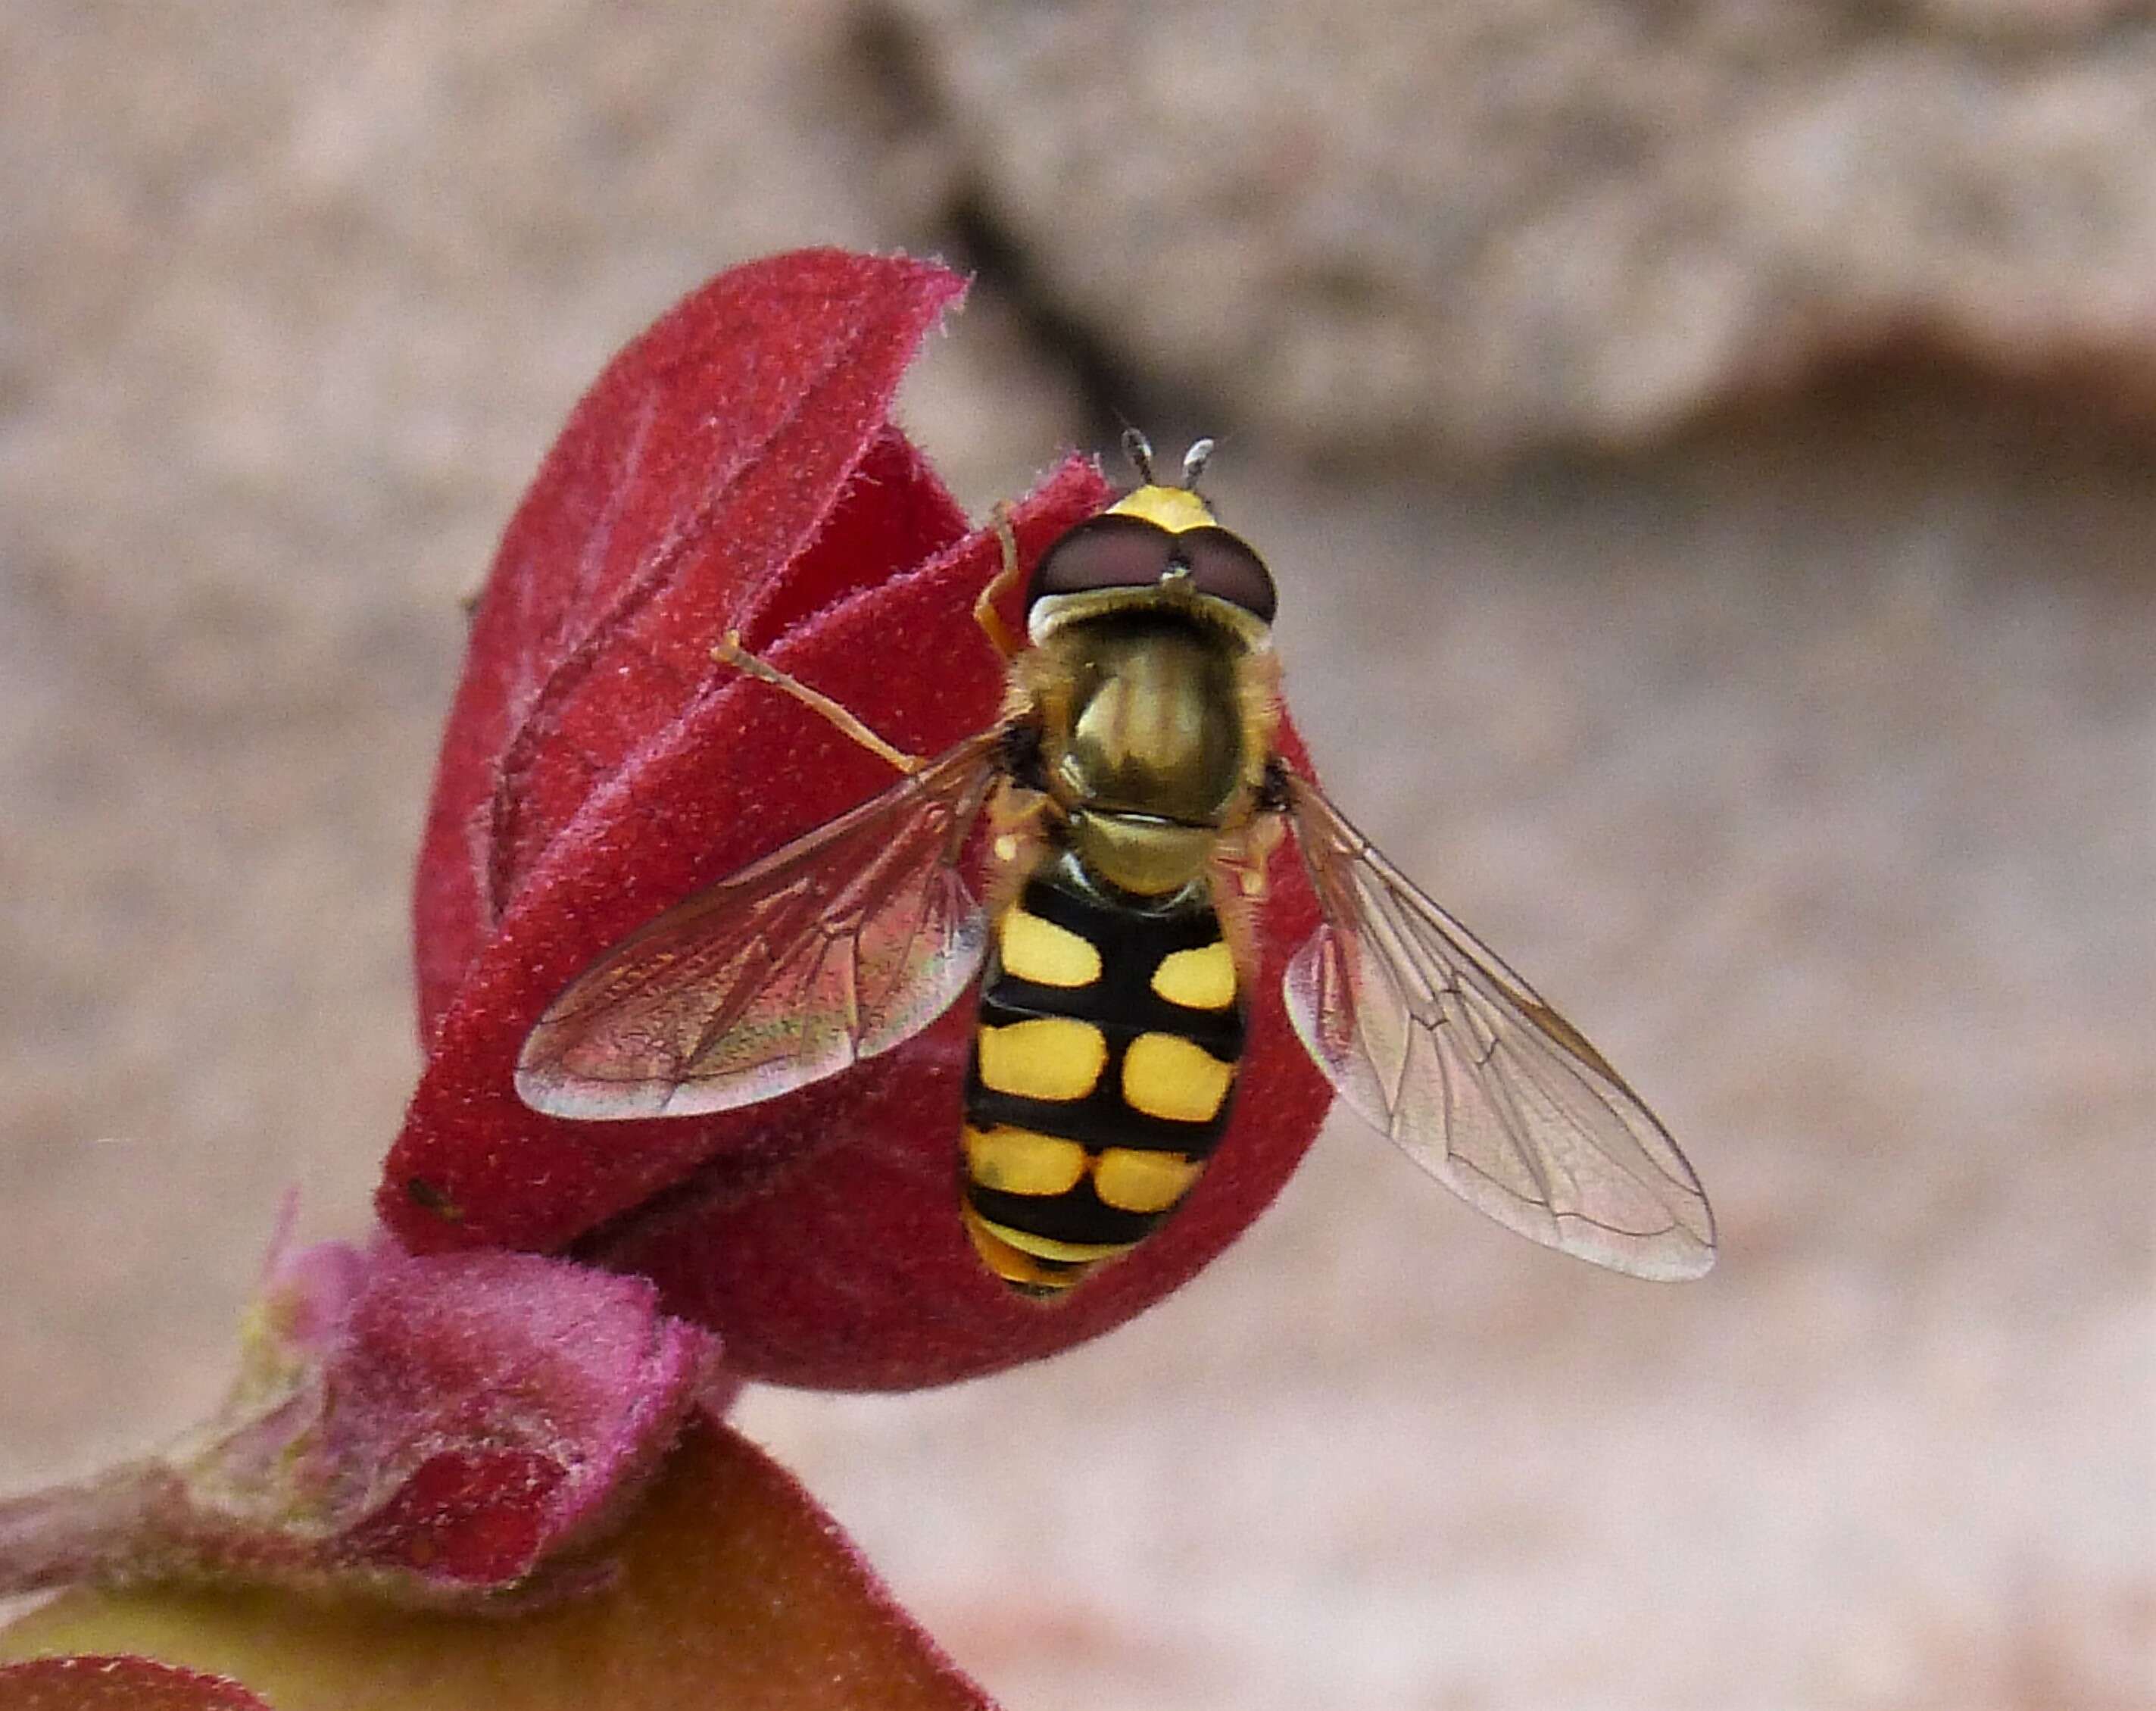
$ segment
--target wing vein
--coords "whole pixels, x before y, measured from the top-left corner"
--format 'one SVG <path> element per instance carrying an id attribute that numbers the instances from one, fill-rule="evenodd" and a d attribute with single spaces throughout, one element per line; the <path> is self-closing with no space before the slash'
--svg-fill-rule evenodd
<path id="1" fill-rule="evenodd" d="M 1656 1118 L 1591 1047 L 1530 986 L 1448 913 L 1410 884 L 1306 779 L 1291 778 L 1288 810 L 1325 919 L 1317 940 L 1291 962 L 1286 997 L 1298 1034 L 1342 1094 L 1420 1164 L 1484 1213 L 1537 1241 L 1621 1271 L 1664 1279 L 1699 1275 L 1713 1260 L 1712 1216 L 1689 1166 Z"/>
<path id="2" fill-rule="evenodd" d="M 545 1112 L 587 1120 L 700 1114 L 758 1102 L 839 1072 L 913 1035 L 942 1014 L 971 981 L 985 946 L 985 922 L 957 865 L 997 770 L 998 732 L 971 737 L 879 794 L 694 896 L 623 941 L 572 982 L 532 1028 L 520 1057 L 516 1085 L 526 1102 Z"/>

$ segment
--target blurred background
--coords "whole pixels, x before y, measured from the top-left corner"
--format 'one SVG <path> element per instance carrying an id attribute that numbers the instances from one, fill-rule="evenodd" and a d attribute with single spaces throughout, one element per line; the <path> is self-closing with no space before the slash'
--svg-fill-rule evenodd
<path id="1" fill-rule="evenodd" d="M 2156 16 L 2131 0 L 1779 0 L 991 4 L 988 0 L 772 0 L 695 9 L 555 1 L 165 8 L 10 0 L 0 24 L 0 1489 L 88 1469 L 203 1412 L 288 1184 L 310 1234 L 354 1233 L 414 1074 L 404 888 L 463 626 L 457 605 L 567 408 L 612 350 L 725 264 L 812 241 L 939 254 L 978 273 L 973 297 L 910 383 L 905 419 L 977 508 L 1132 419 L 1173 451 L 1195 429 L 1222 436 L 1211 490 L 1276 568 L 1291 702 L 1339 799 L 1583 1026 L 1669 1120 L 1716 1200 L 1725 1256 L 1707 1282 L 1665 1289 L 1595 1272 L 1486 1226 L 1344 1119 L 1248 1240 L 1147 1318 L 1065 1359 L 942 1394 L 752 1396 L 742 1419 L 830 1505 L 920 1616 L 1013 1711 L 1464 1711 L 1464 1708 L 2130 1708 L 2156 1703 L 2156 1359 L 2150 1249 L 2156 1171 Z"/>

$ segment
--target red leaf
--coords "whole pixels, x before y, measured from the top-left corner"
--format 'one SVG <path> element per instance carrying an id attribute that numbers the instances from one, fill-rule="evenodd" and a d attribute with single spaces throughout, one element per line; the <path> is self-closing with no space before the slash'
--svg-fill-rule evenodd
<path id="1" fill-rule="evenodd" d="M 523 1035 L 551 999 L 595 955 L 673 902 L 834 815 L 889 783 L 887 767 L 770 688 L 707 664 L 708 683 L 654 722 L 664 734 L 595 789 L 574 823 L 542 861 L 514 876 L 515 901 L 468 969 L 443 1023 L 388 1168 L 379 1208 L 385 1220 L 413 1246 L 492 1243 L 558 1247 L 670 1185 L 720 1152 L 775 1149 L 774 1107 L 756 1107 L 715 1118 L 638 1123 L 575 1123 L 539 1116 L 518 1101 L 511 1080 Z M 810 673 L 829 655 L 814 640 L 844 613 L 850 652 L 841 686 L 868 671 L 872 692 L 854 695 L 861 712 L 896 742 L 931 753 L 990 722 L 1001 692 L 1001 670 L 969 614 L 973 596 L 993 573 L 995 540 L 977 536 L 943 558 L 859 593 L 766 651 L 775 663 Z M 1035 544 L 1098 506 L 1099 478 L 1075 467 L 1018 513 L 1021 537 Z M 844 1109 L 851 1095 L 813 1088 L 788 1106 L 804 1115 Z M 890 669 L 891 659 L 926 661 L 928 669 Z"/>
<path id="2" fill-rule="evenodd" d="M 516 1586 L 591 1539 L 641 1490 L 669 1451 L 703 1380 L 710 1349 L 700 1332 L 654 1313 L 649 1284 L 534 1256 L 495 1252 L 412 1258 L 383 1245 L 369 1255 L 333 1244 L 277 1261 L 249 1323 L 240 1374 L 218 1416 L 173 1451 L 69 1487 L 0 1503 L 0 1593 L 81 1580 L 233 1577 L 305 1585 L 355 1585 L 413 1603 L 450 1604 Z"/>
<path id="3" fill-rule="evenodd" d="M 511 1080 L 521 1041 L 543 1008 L 593 958 L 670 904 L 851 807 L 890 782 L 889 769 L 798 704 L 704 658 L 726 629 L 904 747 L 932 755 L 991 723 L 1004 690 L 1003 665 L 971 616 L 1000 558 L 992 532 L 959 537 L 955 511 L 901 439 L 866 417 L 886 406 L 901 358 L 954 286 L 914 265 L 820 255 L 781 258 L 716 280 L 619 357 L 578 412 L 512 526 L 489 589 L 449 737 L 420 886 L 421 962 L 434 989 L 432 1052 L 378 1200 L 383 1218 L 413 1246 L 567 1245 L 661 1281 L 668 1304 L 721 1331 L 735 1371 L 839 1389 L 935 1384 L 1053 1352 L 1119 1323 L 1178 1285 L 1223 1248 L 1276 1193 L 1314 1133 L 1331 1096 L 1286 1026 L 1278 992 L 1286 954 L 1316 924 L 1315 903 L 1291 850 L 1275 857 L 1261 979 L 1235 1118 L 1214 1163 L 1183 1208 L 1139 1250 L 1050 1308 L 1019 1297 L 981 1267 L 957 1219 L 957 1140 L 968 1005 L 887 1056 L 783 1099 L 709 1118 L 576 1123 L 537 1116 L 517 1101 Z M 1070 463 L 1014 513 L 1024 559 L 1112 496 L 1092 464 Z M 650 420 L 702 424 L 743 505 L 707 505 L 702 463 L 675 457 L 660 474 L 632 455 Z M 713 424 L 735 408 L 734 368 L 790 377 L 796 403 L 778 433 L 744 417 L 738 447 Z M 846 316 L 802 311 L 770 285 L 803 268 L 857 282 L 862 299 Z M 578 564 L 634 563 L 597 619 Z M 727 304 L 726 350 L 685 356 L 715 303 Z"/>
<path id="4" fill-rule="evenodd" d="M 267 1703 L 230 1679 L 177 1667 L 140 1657 L 80 1654 L 68 1657 L 43 1658 L 0 1667 L 0 1711 L 272 1711 Z"/>
<path id="5" fill-rule="evenodd" d="M 963 281 L 933 265 L 823 249 L 782 256 L 731 270 L 690 295 L 619 354 L 577 407 L 509 527 L 474 620 L 465 675 L 446 732 L 414 900 L 424 1030 L 433 1033 L 471 955 L 491 932 L 520 880 L 598 784 L 665 732 L 667 720 L 712 678 L 709 648 L 731 626 L 758 647 L 814 608 L 922 559 L 964 532 L 964 516 L 886 419 L 899 376 Z"/>
<path id="6" fill-rule="evenodd" d="M 249 1683 L 282 1711 L 672 1711 L 682 1707 L 726 1706 L 729 1711 L 993 1711 L 989 1701 L 897 1606 L 841 1531 L 782 1469 L 725 1427 L 697 1416 L 658 1482 L 608 1544 L 619 1570 L 605 1585 L 543 1607 L 460 1614 L 400 1610 L 364 1599 L 322 1600 L 266 1588 L 157 1586 L 74 1590 L 0 1632 L 0 1659 L 58 1649 L 145 1650 Z M 257 1711 L 254 1698 L 8 1698 L 14 1672 L 0 1664 L 0 1711 Z M 46 1662 L 26 1667 L 33 1683 L 64 1672 Z"/>

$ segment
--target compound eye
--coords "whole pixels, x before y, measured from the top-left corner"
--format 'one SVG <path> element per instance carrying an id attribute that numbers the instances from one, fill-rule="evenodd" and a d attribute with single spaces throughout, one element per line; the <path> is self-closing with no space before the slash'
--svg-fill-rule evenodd
<path id="1" fill-rule="evenodd" d="M 1070 529 L 1053 545 L 1035 566 L 1027 594 L 1027 607 L 1047 596 L 1111 588 L 1154 586 L 1178 559 L 1183 537 L 1173 535 L 1149 520 L 1111 513 L 1094 517 Z"/>
<path id="2" fill-rule="evenodd" d="M 1269 625 L 1276 610 L 1276 594 L 1269 571 L 1260 556 L 1239 537 L 1216 525 L 1184 532 L 1173 537 L 1173 559 L 1188 567 L 1195 588 L 1249 612 Z"/>
<path id="3" fill-rule="evenodd" d="M 1276 614 L 1276 595 L 1269 572 L 1260 557 L 1240 537 L 1215 525 L 1173 532 L 1141 516 L 1111 512 L 1073 527 L 1051 547 L 1035 568 L 1027 597 L 1028 609 L 1044 597 L 1106 588 L 1154 587 L 1173 571 L 1184 571 L 1194 591 L 1226 601 L 1269 624 Z"/>

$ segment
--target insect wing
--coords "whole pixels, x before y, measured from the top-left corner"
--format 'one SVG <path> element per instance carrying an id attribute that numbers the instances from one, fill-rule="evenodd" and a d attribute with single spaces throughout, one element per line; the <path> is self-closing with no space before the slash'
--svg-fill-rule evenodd
<path id="1" fill-rule="evenodd" d="M 1306 1048 L 1349 1106 L 1477 1210 L 1533 1240 L 1628 1274 L 1666 1281 L 1699 1277 L 1714 1261 L 1713 1219 L 1694 1173 L 1655 1117 L 1583 1037 L 1455 919 L 1417 890 L 1309 782 L 1291 779 L 1290 813 L 1326 920 L 1292 959 L 1284 982 L 1288 1013 Z"/>
<path id="2" fill-rule="evenodd" d="M 614 947 L 569 985 L 535 1025 L 521 1052 L 515 1084 L 525 1103 L 547 1114 L 587 1120 L 684 1116 L 729 1110 L 789 1092 L 895 1046 L 930 1025 L 968 986 L 985 953 L 986 920 L 957 865 L 994 776 L 993 732 L 963 742 L 865 803 L 683 902 Z"/>

